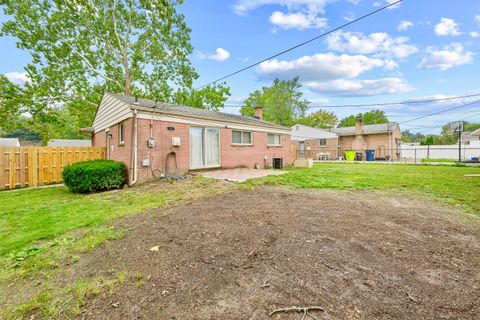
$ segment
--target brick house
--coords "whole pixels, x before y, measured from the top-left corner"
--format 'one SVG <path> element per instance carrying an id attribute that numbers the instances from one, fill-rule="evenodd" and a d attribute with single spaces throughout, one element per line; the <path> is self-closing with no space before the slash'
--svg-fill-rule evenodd
<path id="1" fill-rule="evenodd" d="M 106 147 L 107 158 L 123 162 L 127 165 L 130 184 L 140 183 L 157 178 L 172 171 L 183 172 L 202 169 L 243 167 L 252 168 L 261 168 L 271 166 L 274 158 L 282 158 L 284 164 L 290 163 L 290 129 L 279 125 L 262 120 L 262 108 L 256 108 L 254 118 L 231 114 L 168 104 L 116 94 L 105 93 L 98 108 L 91 129 L 93 146 L 101 146 Z"/>
<path id="2" fill-rule="evenodd" d="M 338 158 L 338 148 L 339 138 L 336 134 L 327 130 L 305 126 L 305 125 L 296 124 L 291 129 L 291 143 L 296 146 L 297 153 L 298 157 L 303 158 L 324 159 L 329 160 Z"/>
<path id="3" fill-rule="evenodd" d="M 345 151 L 352 150 L 362 154 L 362 159 L 365 160 L 365 150 L 374 150 L 376 160 L 389 160 L 396 161 L 400 160 L 400 153 L 401 133 L 399 124 L 395 122 L 383 124 L 363 125 L 362 118 L 356 118 L 355 126 L 349 127 L 334 128 L 329 130 L 318 129 L 301 126 L 293 126 L 291 132 L 292 140 L 300 141 L 295 136 L 301 136 L 304 142 L 310 149 L 307 155 L 312 158 L 317 159 L 328 152 L 331 158 L 335 159 L 343 155 Z M 320 131 L 324 132 L 321 140 L 319 140 Z M 335 139 L 337 139 L 336 146 L 333 147 Z M 335 138 L 326 134 L 334 134 Z M 337 157 L 332 157 L 335 153 Z M 323 144 L 319 147 L 318 143 Z"/>

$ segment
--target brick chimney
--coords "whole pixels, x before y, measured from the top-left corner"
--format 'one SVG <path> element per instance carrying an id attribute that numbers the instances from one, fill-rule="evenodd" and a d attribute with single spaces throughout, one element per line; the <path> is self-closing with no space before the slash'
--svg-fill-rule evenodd
<path id="1" fill-rule="evenodd" d="M 263 118 L 263 108 L 261 106 L 257 106 L 255 107 L 254 108 L 254 118 L 262 120 Z"/>
<path id="2" fill-rule="evenodd" d="M 355 134 L 357 135 L 361 135 L 363 132 L 363 119 L 359 117 L 355 119 Z"/>

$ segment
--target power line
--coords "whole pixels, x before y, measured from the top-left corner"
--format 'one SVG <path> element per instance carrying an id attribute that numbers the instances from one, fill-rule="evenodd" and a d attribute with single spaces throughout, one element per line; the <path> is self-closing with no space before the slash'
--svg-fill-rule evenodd
<path id="1" fill-rule="evenodd" d="M 367 104 L 351 104 L 335 105 L 309 106 L 308 108 L 340 108 L 363 107 L 368 107 L 387 106 L 391 106 L 407 104 L 427 103 L 432 102 L 445 101 L 458 99 L 475 97 L 480 96 L 480 93 L 474 94 L 468 95 L 458 96 L 442 98 L 430 99 L 420 100 L 416 100 L 400 102 L 373 103 Z M 225 107 L 234 107 L 238 108 L 243 107 L 238 105 L 225 105 Z"/>
<path id="2" fill-rule="evenodd" d="M 203 88 L 210 85 L 228 78 L 258 65 L 262 63 L 294 50 L 298 48 L 316 40 L 332 33 L 348 26 L 366 18 L 386 9 L 402 2 L 404 0 L 399 0 L 392 3 L 353 20 L 338 27 L 330 30 L 324 33 L 294 46 L 282 51 L 262 60 L 247 66 L 241 69 L 231 73 L 218 79 L 196 88 L 196 90 Z"/>
<path id="3" fill-rule="evenodd" d="M 480 100 L 476 100 L 476 101 L 458 106 L 440 111 L 433 113 L 425 115 L 418 117 L 405 121 L 399 123 L 399 124 L 403 124 L 414 121 L 429 117 L 435 115 L 443 113 L 449 111 L 461 108 L 475 104 L 480 102 Z"/>

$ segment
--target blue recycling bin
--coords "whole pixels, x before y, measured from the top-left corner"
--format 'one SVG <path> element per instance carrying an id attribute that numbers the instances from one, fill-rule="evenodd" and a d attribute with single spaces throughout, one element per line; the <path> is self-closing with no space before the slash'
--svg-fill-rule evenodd
<path id="1" fill-rule="evenodd" d="M 369 161 L 374 161 L 375 157 L 375 150 L 367 150 L 365 151 L 366 155 L 366 160 Z"/>

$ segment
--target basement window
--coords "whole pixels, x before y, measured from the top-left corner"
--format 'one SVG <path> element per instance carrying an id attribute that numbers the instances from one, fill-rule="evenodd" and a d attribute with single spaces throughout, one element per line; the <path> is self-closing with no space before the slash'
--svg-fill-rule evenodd
<path id="1" fill-rule="evenodd" d="M 234 130 L 232 130 L 232 144 L 239 145 L 252 145 L 252 132 L 248 131 Z"/>
<path id="2" fill-rule="evenodd" d="M 124 145 L 125 143 L 125 128 L 123 123 L 122 123 L 120 124 L 119 125 L 119 145 Z"/>
<path id="3" fill-rule="evenodd" d="M 268 146 L 281 146 L 282 144 L 282 136 L 281 134 L 277 134 L 269 133 L 268 136 L 268 140 L 267 142 Z"/>

